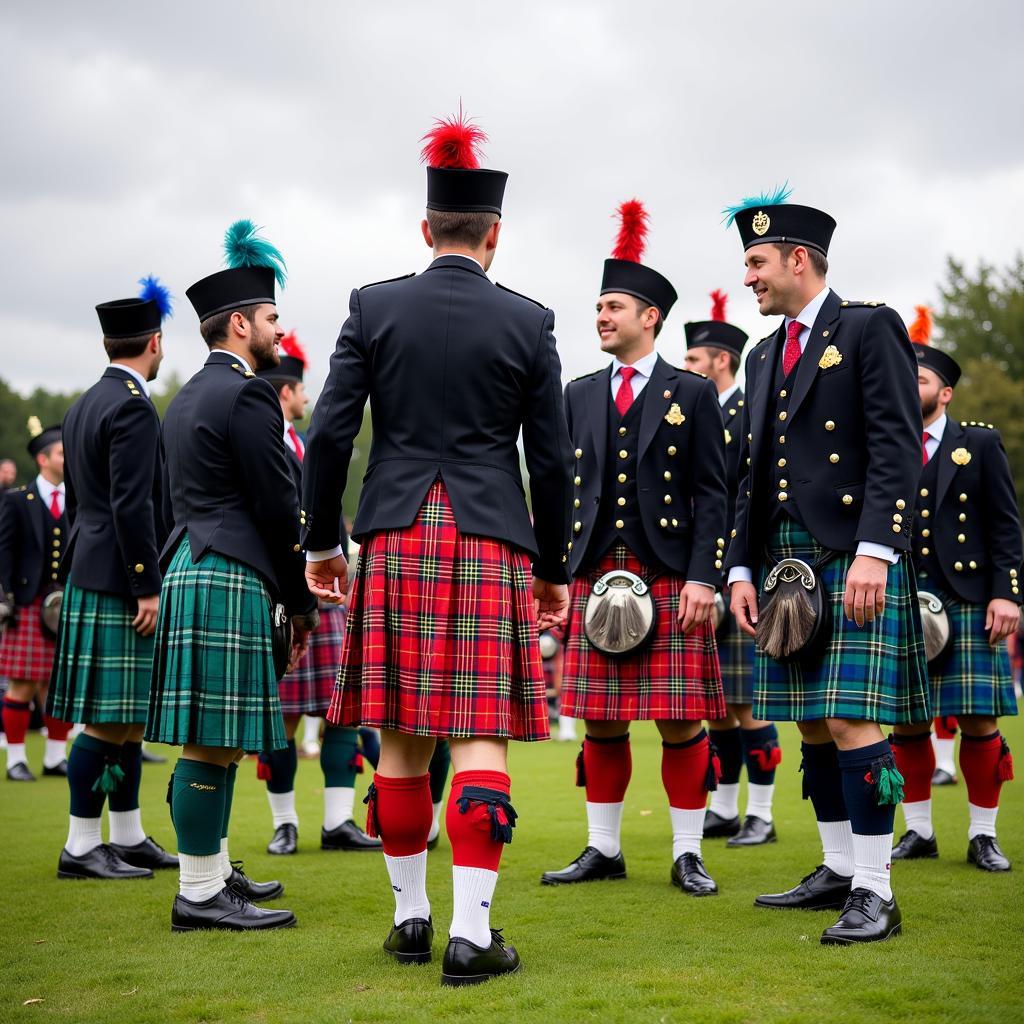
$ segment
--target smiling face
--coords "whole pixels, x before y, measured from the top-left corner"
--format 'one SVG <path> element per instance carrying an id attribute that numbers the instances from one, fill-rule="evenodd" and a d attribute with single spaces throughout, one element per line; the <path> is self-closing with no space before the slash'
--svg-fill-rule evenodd
<path id="1" fill-rule="evenodd" d="M 796 316 L 805 304 L 799 301 L 800 291 L 798 276 L 795 271 L 796 251 L 785 258 L 775 243 L 765 243 L 748 248 L 745 253 L 746 274 L 744 280 L 744 286 L 751 288 L 757 300 L 760 313 L 765 316 L 776 315 Z M 793 310 L 794 302 L 798 303 Z"/>
<path id="2" fill-rule="evenodd" d="M 599 298 L 596 305 L 597 316 L 596 325 L 602 351 L 615 355 L 624 363 L 631 363 L 654 349 L 654 329 L 660 315 L 656 307 L 647 305 L 633 296 L 623 293 L 607 293 Z"/>
<path id="3" fill-rule="evenodd" d="M 272 368 L 280 364 L 278 346 L 285 333 L 279 323 L 279 315 L 275 304 L 264 303 L 256 307 L 250 324 L 249 349 L 252 356 L 254 370 L 264 370 Z"/>

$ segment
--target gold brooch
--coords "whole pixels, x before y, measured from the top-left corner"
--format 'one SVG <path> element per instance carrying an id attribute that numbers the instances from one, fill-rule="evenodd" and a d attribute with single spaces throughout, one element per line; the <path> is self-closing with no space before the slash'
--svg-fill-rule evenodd
<path id="1" fill-rule="evenodd" d="M 819 368 L 826 369 L 839 365 L 843 361 L 843 356 L 834 345 L 829 345 L 824 352 L 821 357 L 818 364 Z"/>
<path id="2" fill-rule="evenodd" d="M 678 403 L 673 403 L 670 408 L 668 413 L 664 417 L 665 421 L 674 426 L 682 424 L 685 420 L 685 416 L 682 412 Z"/>
<path id="3" fill-rule="evenodd" d="M 725 444 L 727 445 L 731 443 L 732 437 L 730 432 L 728 428 L 724 428 L 724 436 Z"/>
<path id="4" fill-rule="evenodd" d="M 965 466 L 970 462 L 972 457 L 970 452 L 965 448 L 961 447 L 954 450 L 951 454 L 951 458 L 954 463 L 959 466 Z"/>
<path id="5" fill-rule="evenodd" d="M 770 226 L 770 218 L 761 210 L 752 218 L 751 226 L 754 233 L 759 237 L 764 235 L 768 230 Z"/>

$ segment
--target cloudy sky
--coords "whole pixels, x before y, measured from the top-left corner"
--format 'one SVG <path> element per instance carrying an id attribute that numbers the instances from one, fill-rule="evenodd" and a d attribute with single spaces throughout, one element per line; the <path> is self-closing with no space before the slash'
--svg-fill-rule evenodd
<path id="1" fill-rule="evenodd" d="M 491 276 L 553 307 L 566 378 L 601 366 L 592 306 L 615 229 L 611 214 L 619 200 L 637 195 L 648 205 L 652 220 L 647 262 L 672 279 L 681 296 L 658 343 L 670 362 L 682 360 L 682 323 L 707 317 L 712 288 L 730 291 L 730 318 L 758 339 L 770 329 L 743 288 L 739 239 L 720 225 L 720 207 L 788 179 L 796 201 L 826 209 L 837 218 L 830 282 L 845 297 L 885 300 L 910 319 L 914 303 L 935 301 L 946 255 L 1005 263 L 1020 246 L 1024 214 L 1024 114 L 1019 74 L 1024 8 L 1018 0 L 984 2 L 749 3 L 736 0 L 696 3 L 522 1 L 505 6 L 473 2 L 192 2 L 157 5 L 92 1 L 6 4 L 0 14 L 0 86 L 4 100 L 0 196 L 5 340 L 2 376 L 18 387 L 74 388 L 90 383 L 104 363 L 94 304 L 134 293 L 137 277 L 156 272 L 178 297 L 177 313 L 165 328 L 166 366 L 188 376 L 206 357 L 185 287 L 220 267 L 222 230 L 240 215 L 256 219 L 289 260 L 290 282 L 279 303 L 285 325 L 296 330 L 312 358 L 311 390 L 318 391 L 353 287 L 423 268 L 430 257 L 418 233 L 425 190 L 418 140 L 434 119 L 464 105 L 490 136 L 485 165 L 510 171 L 502 241 Z"/>

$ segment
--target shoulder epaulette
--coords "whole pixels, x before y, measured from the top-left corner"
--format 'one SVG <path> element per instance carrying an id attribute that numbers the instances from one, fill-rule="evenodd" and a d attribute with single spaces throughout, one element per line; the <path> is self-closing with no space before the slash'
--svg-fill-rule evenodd
<path id="1" fill-rule="evenodd" d="M 887 305 L 883 302 L 873 300 L 869 301 L 847 300 L 842 300 L 841 304 L 841 308 L 847 308 L 864 307 L 875 308 Z"/>
<path id="2" fill-rule="evenodd" d="M 8 488 L 7 492 L 8 494 L 13 493 L 25 492 L 27 489 L 27 485 L 19 485 L 19 486 Z"/>
<path id="3" fill-rule="evenodd" d="M 359 291 L 379 285 L 405 280 L 416 276 L 415 273 L 410 273 L 389 279 L 369 283 L 360 287 Z"/>
<path id="4" fill-rule="evenodd" d="M 132 378 L 128 378 L 124 382 L 128 390 L 131 395 L 137 397 L 141 396 L 141 392 L 138 387 L 135 380 Z"/>
<path id="5" fill-rule="evenodd" d="M 697 376 L 704 379 L 708 379 L 707 375 L 699 371 L 694 370 L 686 368 L 676 368 L 683 372 L 688 373 L 692 375 Z"/>
<path id="6" fill-rule="evenodd" d="M 571 379 L 569 383 L 592 377 L 602 372 L 603 372 L 603 368 L 602 370 L 597 370 L 586 373 Z"/>
<path id="7" fill-rule="evenodd" d="M 524 295 L 496 281 L 496 286 L 502 290 L 532 303 L 546 310 L 547 308 L 544 304 L 530 297 Z"/>
<path id="8" fill-rule="evenodd" d="M 960 425 L 963 427 L 973 427 L 991 430 L 996 429 L 994 425 L 990 423 L 985 423 L 978 421 L 960 421 Z"/>
<path id="9" fill-rule="evenodd" d="M 241 374 L 243 376 L 247 378 L 253 378 L 257 375 L 252 371 L 247 369 L 240 363 L 234 362 L 230 364 L 230 368 Z"/>

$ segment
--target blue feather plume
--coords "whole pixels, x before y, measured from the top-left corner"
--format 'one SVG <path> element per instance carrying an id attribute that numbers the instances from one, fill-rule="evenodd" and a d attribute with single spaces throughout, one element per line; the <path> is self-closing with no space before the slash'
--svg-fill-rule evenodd
<path id="1" fill-rule="evenodd" d="M 728 228 L 732 225 L 737 214 L 750 208 L 784 204 L 793 192 L 786 181 L 782 186 L 776 186 L 774 192 L 763 192 L 759 195 L 744 198 L 738 204 L 722 208 L 723 220 Z"/>
<path id="2" fill-rule="evenodd" d="M 258 234 L 260 228 L 248 219 L 240 219 L 232 224 L 225 233 L 224 246 L 226 263 L 229 269 L 236 269 L 246 267 L 268 267 L 273 269 L 279 287 L 284 287 L 286 279 L 286 265 L 283 256 L 277 248 Z"/>
<path id="3" fill-rule="evenodd" d="M 158 278 L 152 275 L 148 275 L 137 282 L 143 287 L 138 297 L 144 301 L 154 301 L 157 305 L 162 319 L 173 315 L 171 294 L 167 288 L 161 284 Z"/>

